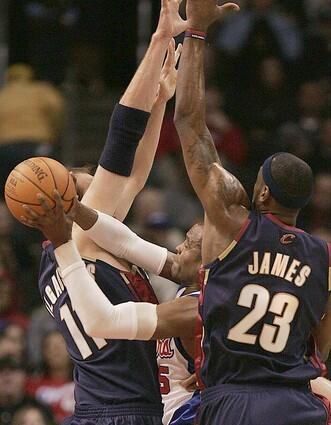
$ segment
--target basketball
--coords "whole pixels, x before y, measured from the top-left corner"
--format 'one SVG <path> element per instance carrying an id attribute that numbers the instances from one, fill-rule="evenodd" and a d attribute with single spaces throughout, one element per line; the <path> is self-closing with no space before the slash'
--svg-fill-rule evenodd
<path id="1" fill-rule="evenodd" d="M 43 194 L 51 207 L 55 207 L 55 202 L 53 198 L 53 192 L 56 188 L 61 196 L 65 213 L 69 211 L 73 203 L 76 193 L 75 185 L 71 176 L 68 171 L 62 164 L 55 160 L 47 157 L 36 157 L 27 159 L 19 164 L 12 170 L 7 179 L 5 186 L 5 198 L 7 206 L 13 215 L 17 220 L 21 221 L 21 216 L 25 216 L 25 212 L 22 207 L 24 204 L 29 206 L 38 213 L 43 214 L 43 211 L 37 198 L 38 193 Z"/>

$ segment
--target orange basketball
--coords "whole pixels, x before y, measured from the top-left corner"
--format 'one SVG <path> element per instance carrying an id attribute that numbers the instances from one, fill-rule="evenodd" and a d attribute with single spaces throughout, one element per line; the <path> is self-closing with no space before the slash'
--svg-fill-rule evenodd
<path id="1" fill-rule="evenodd" d="M 12 170 L 7 179 L 5 186 L 5 198 L 7 206 L 15 218 L 21 221 L 21 216 L 26 216 L 22 204 L 28 205 L 37 212 L 42 214 L 43 211 L 37 198 L 37 194 L 40 193 L 44 195 L 48 203 L 54 208 L 55 202 L 53 198 L 53 192 L 56 188 L 61 195 L 65 213 L 70 210 L 76 194 L 76 189 L 72 178 L 67 169 L 59 162 L 50 158 L 44 157 L 37 157 L 27 159 L 19 164 Z"/>

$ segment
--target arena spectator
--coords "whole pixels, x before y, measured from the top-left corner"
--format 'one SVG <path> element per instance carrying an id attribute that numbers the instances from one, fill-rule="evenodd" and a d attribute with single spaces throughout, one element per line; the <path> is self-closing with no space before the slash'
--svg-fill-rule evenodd
<path id="1" fill-rule="evenodd" d="M 41 370 L 43 363 L 43 358 L 42 347 L 45 336 L 52 331 L 56 330 L 56 324 L 54 320 L 47 311 L 43 305 L 33 310 L 30 317 L 30 321 L 28 329 L 27 340 L 27 349 L 28 363 L 30 367 L 34 370 Z"/>
<path id="2" fill-rule="evenodd" d="M 329 231 L 331 230 L 331 174 L 325 173 L 321 173 L 316 175 L 315 179 L 313 197 L 308 207 L 303 210 L 300 218 L 301 222 L 300 226 L 309 231 L 313 232 L 318 229 L 323 228 Z"/>
<path id="3" fill-rule="evenodd" d="M 315 171 L 331 173 L 331 117 L 330 117 L 323 121 L 321 130 L 319 135 L 317 148 L 316 151 L 313 163 L 313 167 Z"/>
<path id="4" fill-rule="evenodd" d="M 57 422 L 61 422 L 66 417 L 72 415 L 74 407 L 74 389 L 72 365 L 62 336 L 58 331 L 54 331 L 45 336 L 43 343 L 43 353 L 44 369 L 42 374 L 38 376 L 30 378 L 27 384 L 27 393 L 34 397 L 40 402 L 48 406 L 52 411 Z"/>
<path id="5" fill-rule="evenodd" d="M 247 146 L 240 128 L 234 124 L 228 115 L 224 111 L 225 102 L 224 95 L 216 86 L 211 86 L 206 89 L 206 109 L 207 125 L 213 136 L 215 143 L 216 149 L 221 153 L 222 159 L 229 163 L 229 168 L 236 166 L 240 166 L 244 165 L 247 159 Z"/>
<path id="6" fill-rule="evenodd" d="M 304 49 L 303 36 L 297 23 L 280 12 L 278 2 L 274 0 L 254 0 L 248 2 L 242 7 L 241 12 L 232 16 L 219 26 L 219 30 L 214 42 L 220 56 L 219 61 L 221 74 L 220 82 L 223 78 L 223 86 L 227 89 L 230 100 L 234 95 L 237 102 L 234 108 L 241 107 L 238 103 L 240 95 L 247 92 L 248 88 L 254 85 L 261 61 L 267 57 L 273 56 L 291 65 L 291 71 L 303 54 Z"/>
<path id="7" fill-rule="evenodd" d="M 20 310 L 20 293 L 17 289 L 15 281 L 8 271 L 4 268 L 0 268 L 0 320 L 5 320 L 15 322 L 19 324 L 24 327 L 26 327 L 28 323 L 28 319 Z"/>
<path id="8" fill-rule="evenodd" d="M 318 13 L 312 15 L 314 19 L 311 16 L 306 27 L 306 31 L 304 32 L 305 42 L 305 47 L 303 61 L 299 69 L 298 78 L 307 80 L 318 79 L 329 79 L 331 71 L 331 9 L 330 2 L 327 0 L 329 4 L 328 7 L 320 8 L 316 9 Z"/>
<path id="9" fill-rule="evenodd" d="M 13 417 L 11 425 L 54 425 L 53 419 L 49 411 L 42 407 L 37 404 L 30 403 L 25 404 L 16 411 Z"/>
<path id="10" fill-rule="evenodd" d="M 6 85 L 0 90 L 0 154 L 1 160 L 0 185 L 2 189 L 9 173 L 14 166 L 25 159 L 32 156 L 51 156 L 54 152 L 54 146 L 59 142 L 64 122 L 64 99 L 57 89 L 48 83 L 34 80 L 34 74 L 32 68 L 23 64 L 16 64 L 9 68 L 6 75 Z"/>
<path id="11" fill-rule="evenodd" d="M 17 260 L 13 248 L 11 237 L 13 229 L 13 221 L 8 209 L 3 201 L 0 201 L 0 268 L 7 270 L 11 275 L 15 275 L 17 271 Z"/>
<path id="12" fill-rule="evenodd" d="M 6 321 L 2 320 L 0 323 L 0 357 L 9 356 L 13 357 L 18 361 L 23 361 L 26 357 L 26 328 L 17 322 Z"/>
<path id="13" fill-rule="evenodd" d="M 1 425 L 10 425 L 15 411 L 26 403 L 34 402 L 34 399 L 26 395 L 25 391 L 25 387 L 27 376 L 24 364 L 20 361 L 11 356 L 0 357 L 0 421 Z"/>

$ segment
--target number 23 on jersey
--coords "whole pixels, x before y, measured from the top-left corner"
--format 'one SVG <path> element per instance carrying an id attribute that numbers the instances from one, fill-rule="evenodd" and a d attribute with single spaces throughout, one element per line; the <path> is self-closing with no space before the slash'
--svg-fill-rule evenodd
<path id="1" fill-rule="evenodd" d="M 275 294 L 272 298 L 268 290 L 261 285 L 253 284 L 248 284 L 242 288 L 237 304 L 242 307 L 246 307 L 251 309 L 239 322 L 230 329 L 227 338 L 233 341 L 246 344 L 254 345 L 257 341 L 263 349 L 272 353 L 279 353 L 283 351 L 287 343 L 291 329 L 291 325 L 299 305 L 299 299 L 292 294 L 280 292 Z M 264 324 L 259 335 L 249 332 L 252 327 L 265 317 L 268 312 L 275 314 L 272 324 Z"/>

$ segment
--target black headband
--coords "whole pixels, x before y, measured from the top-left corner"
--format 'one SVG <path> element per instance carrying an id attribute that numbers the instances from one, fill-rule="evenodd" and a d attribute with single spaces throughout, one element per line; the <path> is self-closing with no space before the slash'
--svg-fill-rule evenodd
<path id="1" fill-rule="evenodd" d="M 285 207 L 295 209 L 300 209 L 307 205 L 310 199 L 310 195 L 303 197 L 294 197 L 287 194 L 281 189 L 275 181 L 272 176 L 271 169 L 272 160 L 281 153 L 278 153 L 273 155 L 266 159 L 262 167 L 263 178 L 266 184 L 269 188 L 271 194 L 274 199 L 280 204 Z"/>

